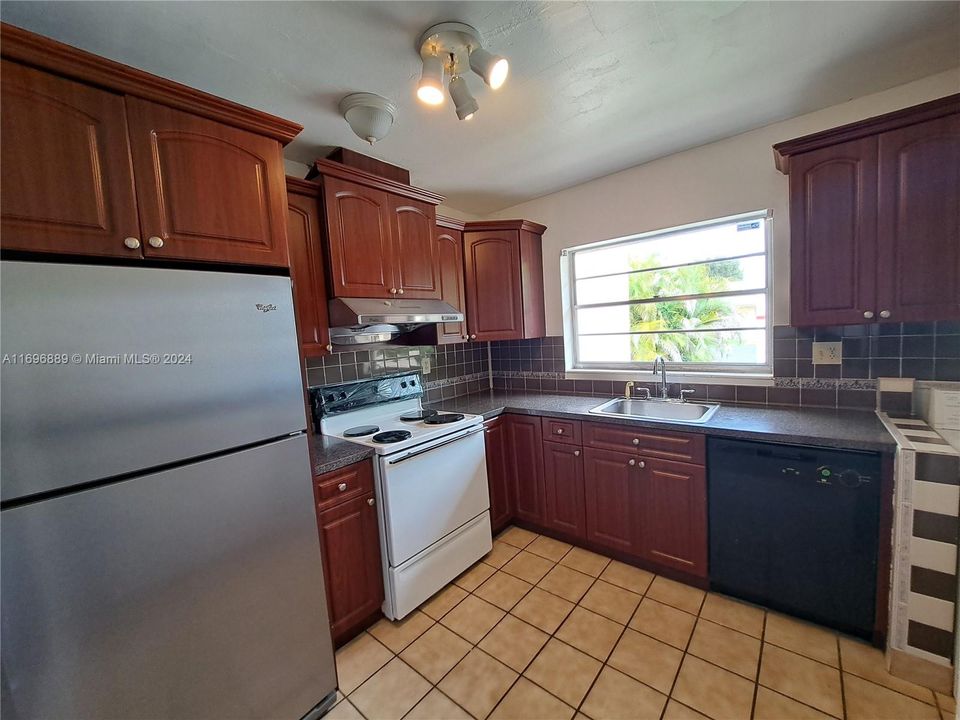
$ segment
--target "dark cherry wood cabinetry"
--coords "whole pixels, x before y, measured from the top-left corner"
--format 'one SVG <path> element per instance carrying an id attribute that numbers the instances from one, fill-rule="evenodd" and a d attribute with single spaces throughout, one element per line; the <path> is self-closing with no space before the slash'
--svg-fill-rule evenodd
<path id="1" fill-rule="evenodd" d="M 335 644 L 342 644 L 378 615 L 384 596 L 377 513 L 373 490 L 372 467 L 368 460 L 315 478 L 315 495 L 317 499 L 317 513 L 331 630 Z"/>
<path id="2" fill-rule="evenodd" d="M 637 466 L 638 460 L 635 455 L 629 453 L 585 447 L 584 452 L 586 539 L 599 546 L 630 555 L 640 555 L 637 531 L 640 519 Z"/>
<path id="3" fill-rule="evenodd" d="M 505 424 L 509 463 L 510 490 L 514 506 L 514 513 L 517 518 L 530 523 L 542 524 L 544 516 L 544 495 L 542 437 L 539 417 L 531 416 L 511 415 L 506 418 Z"/>
<path id="4" fill-rule="evenodd" d="M 580 538 L 586 537 L 583 450 L 575 445 L 545 441 L 543 445 L 544 507 L 543 521 L 545 525 L 573 537 Z"/>
<path id="5" fill-rule="evenodd" d="M 435 207 L 430 204 L 388 194 L 389 205 L 392 221 L 394 270 L 395 284 L 400 294 L 407 298 L 437 298 L 441 297 L 438 249 L 435 239 Z"/>
<path id="6" fill-rule="evenodd" d="M 640 470 L 638 507 L 640 511 L 639 522 L 640 540 L 639 544 L 644 557 L 651 562 L 671 567 L 688 574 L 707 577 L 707 540 L 706 475 L 705 466 L 654 459 L 644 459 Z"/>
<path id="7" fill-rule="evenodd" d="M 307 357 L 317 357 L 330 353 L 329 327 L 321 224 L 320 189 L 319 184 L 287 177 L 287 235 L 290 269 L 302 356 Z"/>
<path id="8" fill-rule="evenodd" d="M 509 451 L 507 445 L 504 418 L 498 417 L 484 423 L 486 462 L 490 499 L 490 510 L 492 531 L 495 534 L 508 525 L 513 515 L 510 487 L 511 480 Z"/>
<path id="9" fill-rule="evenodd" d="M 510 220 L 466 224 L 464 231 L 464 248 L 468 330 L 471 341 L 511 340 L 545 336 L 545 321 L 543 297 L 542 253 L 541 242 L 545 227 L 528 221 Z"/>
<path id="10" fill-rule="evenodd" d="M 438 216 L 434 235 L 439 263 L 439 278 L 441 293 L 441 299 L 461 312 L 466 312 L 466 303 L 464 279 L 463 242 L 463 223 L 450 218 Z M 444 323 L 436 325 L 436 344 L 458 343 L 468 339 L 465 321 L 457 323 Z"/>
<path id="11" fill-rule="evenodd" d="M 299 126 L 9 26 L 2 24 L 2 132 L 7 139 L 2 148 L 2 232 L 4 249 L 50 253 L 168 259 L 275 266 L 287 265 L 285 184 L 281 146 L 299 133 Z"/>
<path id="12" fill-rule="evenodd" d="M 778 168 L 789 175 L 791 232 L 791 323 L 796 326 L 922 321 L 960 318 L 960 94 L 779 144 L 774 147 Z"/>

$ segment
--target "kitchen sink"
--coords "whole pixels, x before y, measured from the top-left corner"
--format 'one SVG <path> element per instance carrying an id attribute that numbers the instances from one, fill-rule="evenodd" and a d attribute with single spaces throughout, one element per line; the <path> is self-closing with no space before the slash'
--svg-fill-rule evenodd
<path id="1" fill-rule="evenodd" d="M 719 404 L 675 401 L 671 400 L 615 398 L 589 410 L 590 413 L 615 417 L 619 417 L 693 423 L 704 423 L 719 409 Z"/>

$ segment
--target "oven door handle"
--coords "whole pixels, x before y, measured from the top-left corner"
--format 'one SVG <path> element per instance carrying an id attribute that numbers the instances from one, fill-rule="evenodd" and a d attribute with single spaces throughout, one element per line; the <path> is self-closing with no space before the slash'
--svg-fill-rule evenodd
<path id="1" fill-rule="evenodd" d="M 429 447 L 418 450 L 397 459 L 386 461 L 390 465 L 395 465 L 442 447 L 483 431 L 483 425 L 480 425 L 475 429 Z"/>

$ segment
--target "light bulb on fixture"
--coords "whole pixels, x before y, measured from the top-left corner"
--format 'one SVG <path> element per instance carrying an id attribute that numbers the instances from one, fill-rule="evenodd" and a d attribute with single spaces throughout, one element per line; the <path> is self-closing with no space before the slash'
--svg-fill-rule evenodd
<path id="1" fill-rule="evenodd" d="M 444 71 L 443 62 L 440 57 L 435 54 L 427 54 L 422 57 L 422 72 L 417 91 L 417 95 L 420 100 L 430 105 L 439 105 L 444 102 L 443 81 Z"/>
<path id="2" fill-rule="evenodd" d="M 457 115 L 460 120 L 471 120 L 479 108 L 477 101 L 472 95 L 463 77 L 455 74 L 451 79 L 449 83 L 449 92 L 454 103 Z"/>
<path id="3" fill-rule="evenodd" d="M 491 53 L 481 47 L 476 47 L 471 52 L 469 58 L 471 69 L 482 78 L 494 90 L 499 89 L 504 83 L 509 73 L 509 64 L 506 58 Z"/>

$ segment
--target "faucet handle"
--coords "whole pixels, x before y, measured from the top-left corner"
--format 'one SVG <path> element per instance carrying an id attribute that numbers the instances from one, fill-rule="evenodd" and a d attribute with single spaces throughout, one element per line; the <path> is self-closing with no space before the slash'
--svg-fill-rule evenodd
<path id="1" fill-rule="evenodd" d="M 692 395 L 697 392 L 693 389 L 681 389 L 679 394 L 681 402 L 686 402 L 686 395 Z"/>
<path id="2" fill-rule="evenodd" d="M 632 395 L 632 390 L 634 386 L 634 381 L 627 381 L 625 385 L 624 395 L 626 399 L 630 399 Z"/>
<path id="3" fill-rule="evenodd" d="M 637 388 L 637 392 L 643 392 L 641 399 L 650 400 L 651 398 L 651 394 L 649 388 L 645 387 Z"/>

